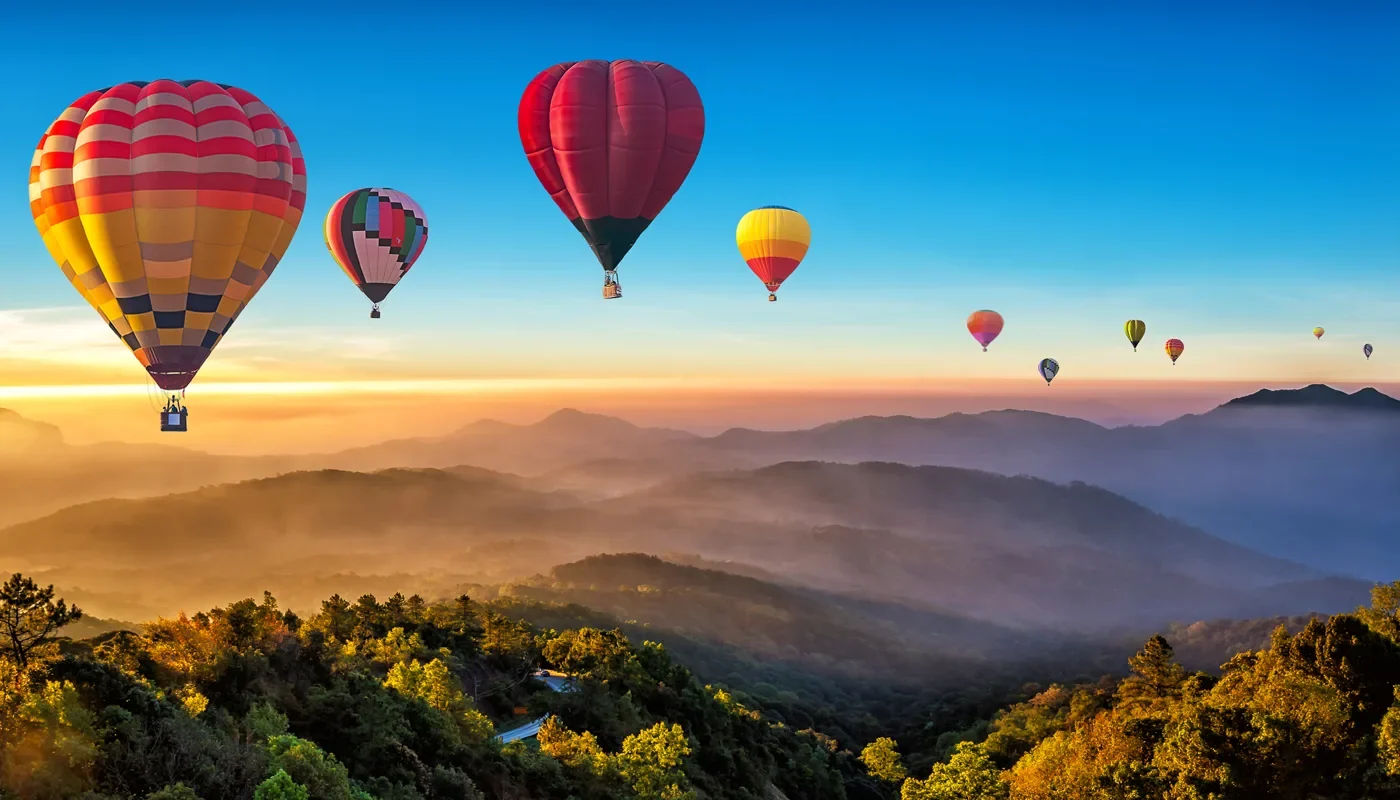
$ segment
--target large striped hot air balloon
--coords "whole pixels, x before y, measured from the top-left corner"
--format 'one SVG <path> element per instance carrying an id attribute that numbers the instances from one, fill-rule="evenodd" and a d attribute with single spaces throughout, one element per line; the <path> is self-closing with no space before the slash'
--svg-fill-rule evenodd
<path id="1" fill-rule="evenodd" d="M 988 345 L 1003 331 L 1004 321 L 1001 315 L 997 312 L 989 310 L 978 310 L 969 315 L 966 322 L 967 328 L 975 340 L 982 345 L 982 350 L 987 351 Z"/>
<path id="2" fill-rule="evenodd" d="M 421 207 L 405 193 L 386 188 L 364 188 L 347 193 L 333 204 L 324 223 L 325 242 L 335 261 L 372 303 L 370 318 L 380 318 L 379 305 L 406 274 L 423 251 L 428 234 L 426 217 Z"/>
<path id="3" fill-rule="evenodd" d="M 1146 330 L 1145 321 L 1133 319 L 1126 322 L 1124 326 L 1125 333 L 1132 346 L 1134 351 L 1145 336 Z"/>
<path id="4" fill-rule="evenodd" d="M 518 108 L 518 126 L 523 148 L 540 182 L 589 244 L 604 270 L 604 298 L 621 297 L 615 269 L 682 184 L 698 156 L 705 129 L 704 111 L 698 91 L 683 72 L 660 62 L 590 60 L 557 64 L 539 73 L 527 86 Z"/>
<path id="5" fill-rule="evenodd" d="M 804 216 L 792 209 L 781 206 L 763 206 L 744 214 L 737 227 L 736 239 L 741 256 L 770 292 L 769 301 L 777 301 L 776 293 L 783 283 L 796 269 L 808 251 L 811 239 L 810 227 Z"/>
<path id="6" fill-rule="evenodd" d="M 1184 351 L 1184 344 L 1180 339 L 1171 338 L 1165 344 L 1165 351 L 1170 358 L 1173 366 L 1179 357 Z"/>
<path id="7" fill-rule="evenodd" d="M 305 165 L 293 133 L 269 107 L 247 91 L 222 83 L 165 80 L 130 82 L 82 95 L 61 114 L 40 140 L 30 168 L 30 208 L 48 250 L 72 285 L 125 343 L 161 389 L 174 393 L 185 389 L 233 323 L 276 268 L 300 223 L 306 190 Z M 183 430 L 184 413 L 174 396 L 168 406 L 180 410 L 178 428 L 162 416 L 163 428 Z"/>

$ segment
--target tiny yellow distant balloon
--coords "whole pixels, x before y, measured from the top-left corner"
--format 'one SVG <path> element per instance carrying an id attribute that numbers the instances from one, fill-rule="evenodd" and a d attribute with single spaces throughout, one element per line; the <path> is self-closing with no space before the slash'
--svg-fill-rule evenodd
<path id="1" fill-rule="evenodd" d="M 1315 327 L 1313 330 L 1313 335 L 1319 340 L 1324 335 L 1325 331 L 1322 327 Z"/>

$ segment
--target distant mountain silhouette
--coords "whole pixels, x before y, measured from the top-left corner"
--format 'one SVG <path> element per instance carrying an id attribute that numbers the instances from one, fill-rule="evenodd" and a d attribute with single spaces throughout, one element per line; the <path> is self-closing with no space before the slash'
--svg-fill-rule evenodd
<path id="1" fill-rule="evenodd" d="M 674 430 L 643 428 L 613 417 L 563 409 L 532 425 L 516 425 L 487 419 L 470 424 L 446 436 L 398 440 L 349 450 L 321 459 L 321 465 L 360 470 L 393 467 L 448 467 L 466 463 L 511 473 L 532 474 L 568 467 L 576 463 L 623 453 L 632 458 L 663 454 L 677 442 L 696 438 L 693 434 Z"/>
<path id="2" fill-rule="evenodd" d="M 81 448 L 57 445 L 0 462 L 0 524 L 35 517 L 73 503 L 105 497 L 149 496 L 291 471 L 330 468 L 359 471 L 393 468 L 444 468 L 464 464 L 520 475 L 545 477 L 534 488 L 561 488 L 597 497 L 623 494 L 699 470 L 749 469 L 787 461 L 885 462 L 951 466 L 1096 485 L 1249 548 L 1332 571 L 1383 580 L 1400 573 L 1400 503 L 1393 498 L 1400 479 L 1400 414 L 1381 413 L 1398 402 L 1373 388 L 1347 394 L 1322 385 L 1296 390 L 1258 392 L 1203 414 L 1187 415 L 1158 426 L 1103 427 L 1083 420 L 1036 412 L 1007 410 L 924 419 L 905 416 L 856 418 L 796 431 L 731 430 L 707 438 L 680 431 L 640 427 L 611 417 L 565 409 L 529 426 L 482 420 L 445 436 L 398 440 L 326 455 L 254 458 L 224 457 L 173 448 L 114 444 Z"/>
<path id="3" fill-rule="evenodd" d="M 1137 597 L 1172 597 L 1165 619 L 1202 616 L 1205 608 L 1231 607 L 1231 615 L 1301 613 L 1319 608 L 1349 609 L 1366 598 L 1367 585 L 1346 579 L 1334 586 L 1316 572 L 1295 563 L 1269 558 L 1161 516 L 1110 492 L 1082 484 L 1061 486 L 1041 480 L 942 467 L 916 467 L 887 463 L 842 464 L 804 462 L 779 464 L 757 470 L 701 474 L 672 481 L 616 501 L 612 508 L 665 510 L 676 519 L 715 520 L 709 551 L 818 585 L 960 610 L 993 619 L 1052 625 L 1072 620 L 1102 625 L 1125 624 L 1153 617 Z M 796 540 L 772 540 L 755 531 L 728 537 L 718 520 L 814 526 Z M 1280 582 L 1294 584 L 1295 596 L 1258 601 Z"/>
<path id="4" fill-rule="evenodd" d="M 64 446 L 63 436 L 58 428 L 53 425 L 28 419 L 14 411 L 0 408 L 0 456 L 11 455 L 31 455 L 59 448 Z"/>
<path id="5" fill-rule="evenodd" d="M 1350 394 L 1322 384 L 1313 384 L 1298 390 L 1276 390 L 1262 389 L 1248 396 L 1233 399 L 1220 406 L 1217 410 L 1234 410 L 1242 408 L 1300 408 L 1331 409 L 1351 411 L 1375 411 L 1400 412 L 1400 400 L 1389 396 L 1371 387 L 1364 388 Z"/>
<path id="6" fill-rule="evenodd" d="M 1378 391 L 1364 390 L 1346 397 L 1346 406 L 1258 404 L 1259 399 L 1281 396 L 1277 391 L 1200 415 L 1188 415 L 1158 426 L 1107 428 L 1081 420 L 1040 413 L 1007 410 L 937 418 L 869 417 L 839 422 L 804 431 L 770 432 L 736 430 L 688 444 L 715 457 L 724 452 L 748 464 L 788 460 L 893 461 L 909 464 L 937 464 L 1040 477 L 1059 482 L 1081 481 L 1101 486 L 1251 548 L 1339 572 L 1386 580 L 1400 572 L 1400 502 L 1395 501 L 1395 486 L 1400 483 L 1400 415 L 1374 412 L 1395 402 Z M 1325 386 L 1282 398 L 1335 397 Z"/>

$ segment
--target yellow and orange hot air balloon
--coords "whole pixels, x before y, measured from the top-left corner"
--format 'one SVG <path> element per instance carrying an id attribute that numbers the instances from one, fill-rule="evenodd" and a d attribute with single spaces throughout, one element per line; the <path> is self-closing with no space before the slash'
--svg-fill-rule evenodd
<path id="1" fill-rule="evenodd" d="M 983 351 L 987 351 L 988 345 L 1002 332 L 1005 322 L 999 313 L 989 310 L 979 310 L 974 312 L 967 318 L 966 325 L 968 330 L 976 341 L 981 344 Z"/>
<path id="2" fill-rule="evenodd" d="M 1326 331 L 1321 327 L 1315 327 L 1313 330 L 1313 334 L 1316 339 L 1320 340 Z"/>
<path id="3" fill-rule="evenodd" d="M 247 91 L 221 83 L 163 80 L 119 84 L 78 97 L 49 127 L 34 152 L 29 179 L 31 211 L 49 252 L 73 286 L 127 346 L 161 389 L 172 393 L 184 390 L 237 318 L 272 273 L 294 237 L 305 204 L 306 176 L 300 149 L 290 129 L 267 105 Z M 184 430 L 182 409 L 178 426 L 163 429 Z M 179 404 L 174 396 L 166 411 Z"/>
<path id="4" fill-rule="evenodd" d="M 1184 351 L 1184 344 L 1180 339 L 1173 338 L 1168 340 L 1165 345 L 1165 351 L 1170 358 L 1173 365 Z"/>
<path id="5" fill-rule="evenodd" d="M 769 301 L 777 301 L 776 293 L 783 283 L 797 268 L 809 249 L 811 238 L 810 226 L 805 218 L 793 209 L 781 206 L 764 206 L 746 213 L 737 225 L 736 240 L 742 258 L 770 292 Z"/>

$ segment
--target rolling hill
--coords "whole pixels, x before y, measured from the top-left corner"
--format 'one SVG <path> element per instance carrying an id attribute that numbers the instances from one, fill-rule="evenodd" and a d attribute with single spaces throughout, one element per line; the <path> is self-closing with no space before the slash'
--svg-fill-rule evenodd
<path id="1" fill-rule="evenodd" d="M 933 656 L 967 665 L 991 656 L 1005 657 L 1028 650 L 1032 640 L 1026 634 L 954 615 L 926 612 L 913 615 L 906 609 L 854 604 L 847 598 L 817 590 L 785 586 L 749 577 L 668 562 L 646 554 L 599 555 L 555 567 L 547 574 L 502 586 L 502 594 L 540 602 L 571 603 L 703 642 L 729 646 L 755 657 L 799 665 L 823 672 L 888 675 L 926 667 Z"/>
<path id="2" fill-rule="evenodd" d="M 1393 534 L 1400 529 L 1400 504 L 1394 500 L 1400 480 L 1400 402 L 1370 388 L 1347 394 L 1323 385 L 1294 390 L 1256 392 L 1201 415 L 1188 415 L 1158 426 L 1107 428 L 1082 420 L 1035 412 L 1007 410 L 924 419 L 909 417 L 862 417 L 798 431 L 731 430 L 714 437 L 640 427 L 613 418 L 566 409 L 528 426 L 481 420 L 444 437 L 392 441 L 338 453 L 291 457 L 234 458 L 165 447 L 122 445 L 66 446 L 53 428 L 14 417 L 0 418 L 0 434 L 13 428 L 16 449 L 0 452 L 0 525 L 34 518 L 72 504 L 107 497 L 145 497 L 300 470 L 450 467 L 463 464 L 536 477 L 535 488 L 568 490 L 597 498 L 622 495 L 702 470 L 747 469 L 789 461 L 888 462 L 958 467 L 1096 485 L 1249 548 L 1338 573 L 1385 580 L 1400 571 L 1400 549 Z"/>
<path id="3" fill-rule="evenodd" d="M 0 557 L 57 585 L 98 613 L 136 620 L 190 606 L 212 594 L 245 596 L 271 588 L 290 605 L 335 593 L 410 591 L 445 594 L 461 584 L 495 582 L 608 552 L 681 553 L 771 570 L 795 587 L 823 589 L 866 602 L 900 605 L 919 613 L 948 613 L 1014 626 L 1086 630 L 1211 617 L 1293 614 L 1353 607 L 1368 587 L 1358 581 L 1332 580 L 1298 564 L 1263 556 L 1168 519 L 1104 490 L 957 469 L 889 464 L 785 463 L 757 470 L 699 473 L 603 501 L 554 490 L 546 482 L 474 468 L 299 472 L 156 498 L 95 501 L 0 530 Z"/>

